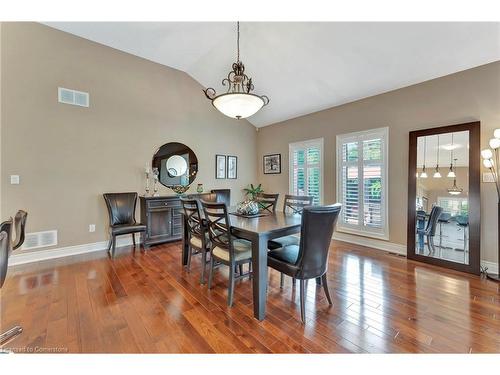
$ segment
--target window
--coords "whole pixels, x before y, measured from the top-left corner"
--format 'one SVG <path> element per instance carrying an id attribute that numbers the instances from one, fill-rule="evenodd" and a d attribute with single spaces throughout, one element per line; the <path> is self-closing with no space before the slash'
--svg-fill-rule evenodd
<path id="1" fill-rule="evenodd" d="M 290 166 L 289 171 L 290 175 L 289 188 L 290 194 L 297 195 L 308 195 L 313 196 L 313 204 L 317 205 L 322 203 L 323 183 L 323 138 L 313 140 L 289 144 L 289 158 Z"/>
<path id="2" fill-rule="evenodd" d="M 468 216 L 468 198 L 446 197 L 438 197 L 437 200 L 438 206 L 442 207 L 444 213 L 448 213 L 452 216 L 463 215 Z"/>
<path id="3" fill-rule="evenodd" d="M 388 128 L 381 128 L 372 130 L 342 135 L 337 136 L 337 198 L 343 205 L 342 213 L 337 226 L 339 230 L 388 240 L 387 198 L 387 188 Z"/>

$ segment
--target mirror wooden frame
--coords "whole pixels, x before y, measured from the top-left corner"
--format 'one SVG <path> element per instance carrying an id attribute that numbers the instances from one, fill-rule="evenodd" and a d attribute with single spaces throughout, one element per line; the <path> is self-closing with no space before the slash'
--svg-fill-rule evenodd
<path id="1" fill-rule="evenodd" d="M 480 122 L 471 122 L 459 124 L 409 132 L 409 154 L 408 177 L 408 205 L 407 238 L 407 258 L 455 270 L 480 275 L 480 167 L 481 163 L 480 156 Z M 429 257 L 415 253 L 416 237 L 416 189 L 417 183 L 416 179 L 417 167 L 417 139 L 420 137 L 460 131 L 469 131 L 469 193 L 468 197 L 469 203 L 469 264 L 462 264 L 437 258 Z"/>

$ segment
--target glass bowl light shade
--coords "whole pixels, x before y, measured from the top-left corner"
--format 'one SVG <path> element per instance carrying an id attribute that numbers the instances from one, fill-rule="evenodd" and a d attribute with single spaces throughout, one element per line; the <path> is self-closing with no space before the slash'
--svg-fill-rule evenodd
<path id="1" fill-rule="evenodd" d="M 496 149 L 500 147 L 500 139 L 496 138 L 492 138 L 491 140 L 490 138 L 489 145 L 492 149 Z"/>
<path id="2" fill-rule="evenodd" d="M 250 117 L 262 108 L 265 103 L 263 99 L 257 95 L 246 93 L 227 93 L 215 97 L 212 102 L 217 109 L 225 115 L 232 118 L 239 119 Z"/>
<path id="3" fill-rule="evenodd" d="M 439 171 L 435 171 L 437 172 L 434 172 L 433 177 L 434 178 L 440 178 L 442 177 Z"/>
<path id="4" fill-rule="evenodd" d="M 481 155 L 483 159 L 491 159 L 493 156 L 493 154 L 491 150 L 489 149 L 485 149 L 481 151 Z"/>
<path id="5" fill-rule="evenodd" d="M 490 159 L 484 159 L 483 162 L 484 167 L 488 168 L 492 168 L 494 164 L 492 160 Z"/>
<path id="6" fill-rule="evenodd" d="M 495 129 L 494 132 L 494 137 L 496 138 L 500 138 L 500 127 L 499 129 Z"/>
<path id="7" fill-rule="evenodd" d="M 455 173 L 451 168 L 447 175 L 448 178 L 456 178 L 456 174 Z"/>

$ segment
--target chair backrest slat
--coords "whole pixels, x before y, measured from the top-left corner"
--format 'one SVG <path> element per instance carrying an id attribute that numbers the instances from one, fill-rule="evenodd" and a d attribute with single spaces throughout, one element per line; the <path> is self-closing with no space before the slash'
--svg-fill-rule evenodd
<path id="1" fill-rule="evenodd" d="M 311 206 L 313 202 L 313 196 L 305 196 L 291 195 L 287 194 L 284 201 L 283 212 L 297 213 L 301 214 L 304 208 L 304 207 Z"/>
<path id="2" fill-rule="evenodd" d="M 277 202 L 279 197 L 279 194 L 278 194 L 259 193 L 256 198 L 256 200 L 259 206 L 259 209 L 263 211 L 267 211 L 271 213 L 275 213 L 276 211 Z"/>
<path id="3" fill-rule="evenodd" d="M 190 235 L 201 239 L 204 245 L 206 229 L 200 207 L 200 202 L 196 199 L 180 198 L 183 209 L 185 217 L 185 224 L 187 225 L 187 229 Z"/>
<path id="4" fill-rule="evenodd" d="M 212 247 L 219 247 L 228 251 L 229 253 L 230 261 L 234 256 L 234 252 L 233 247 L 230 222 L 226 204 L 224 203 L 218 203 L 202 201 L 201 202 L 205 219 L 207 223 L 208 232 Z"/>
<path id="5" fill-rule="evenodd" d="M 297 277 L 301 279 L 307 279 L 319 277 L 325 273 L 327 269 L 329 249 L 333 233 L 341 208 L 341 204 L 336 204 L 325 206 L 310 206 L 303 209 L 302 215 L 301 234 L 299 254 L 296 265 L 300 270 Z"/>

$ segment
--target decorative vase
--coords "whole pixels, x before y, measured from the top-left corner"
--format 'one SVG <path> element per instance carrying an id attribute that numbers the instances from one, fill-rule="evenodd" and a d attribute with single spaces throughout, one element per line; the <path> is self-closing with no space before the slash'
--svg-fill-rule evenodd
<path id="1" fill-rule="evenodd" d="M 258 214 L 259 210 L 259 207 L 256 201 L 246 200 L 246 201 L 240 202 L 237 206 L 237 211 L 239 214 L 246 215 L 254 215 Z"/>
<path id="2" fill-rule="evenodd" d="M 203 193 L 203 184 L 199 183 L 201 184 L 197 184 L 197 192 L 199 193 Z"/>

